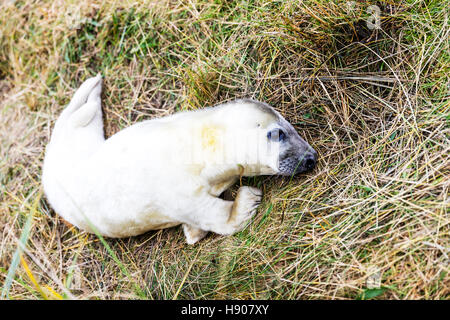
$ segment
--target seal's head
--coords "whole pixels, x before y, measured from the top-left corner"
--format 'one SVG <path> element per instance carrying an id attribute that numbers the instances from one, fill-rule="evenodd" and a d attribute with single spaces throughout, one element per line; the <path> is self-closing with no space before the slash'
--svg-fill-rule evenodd
<path id="1" fill-rule="evenodd" d="M 260 165 L 249 170 L 249 172 L 259 172 L 259 174 L 274 174 L 286 176 L 291 176 L 300 173 L 312 170 L 315 166 L 317 161 L 317 152 L 303 139 L 300 136 L 294 128 L 282 115 L 269 105 L 265 103 L 249 99 L 235 100 L 231 104 L 236 105 L 238 111 L 233 117 L 233 125 L 241 128 L 252 129 L 257 129 L 259 146 L 258 155 Z"/>
<path id="2" fill-rule="evenodd" d="M 267 131 L 267 139 L 273 143 L 278 144 L 278 174 L 286 176 L 291 176 L 300 173 L 312 170 L 315 166 L 317 161 L 317 152 L 303 139 L 300 136 L 290 123 L 288 122 L 280 115 L 278 120 L 274 125 L 269 127 Z"/>

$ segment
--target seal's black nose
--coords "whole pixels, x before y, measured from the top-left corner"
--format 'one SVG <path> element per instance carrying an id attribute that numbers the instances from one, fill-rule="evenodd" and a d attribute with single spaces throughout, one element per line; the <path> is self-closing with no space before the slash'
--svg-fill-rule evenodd
<path id="1" fill-rule="evenodd" d="M 317 160 L 317 153 L 308 153 L 305 157 L 303 161 L 303 166 L 307 172 L 311 170 L 315 167 Z"/>

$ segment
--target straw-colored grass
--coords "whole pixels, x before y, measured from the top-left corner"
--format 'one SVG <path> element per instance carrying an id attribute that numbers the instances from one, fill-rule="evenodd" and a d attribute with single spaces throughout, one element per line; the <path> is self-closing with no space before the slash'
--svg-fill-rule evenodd
<path id="1" fill-rule="evenodd" d="M 316 0 L 294 1 L 190 1 L 102 2 L 57 0 L 53 1 L 3 1 L 0 7 L 0 282 L 1 298 L 20 299 L 137 299 L 217 299 L 350 299 L 361 298 L 410 299 L 449 299 L 449 122 L 450 57 L 448 1 L 418 0 L 357 2 Z M 55 120 L 81 81 L 99 72 L 105 77 L 103 103 L 107 136 L 140 120 L 172 114 L 178 110 L 194 109 L 245 96 L 265 101 L 280 111 L 321 155 L 315 171 L 292 178 L 262 177 L 247 179 L 243 183 L 263 188 L 264 200 L 250 227 L 230 238 L 212 234 L 194 246 L 186 246 L 181 228 L 172 228 L 125 239 L 103 239 L 66 226 L 48 206 L 40 182 L 42 159 Z M 381 29 L 368 29 L 366 22 L 373 18 L 368 4 L 377 4 L 381 11 Z"/>

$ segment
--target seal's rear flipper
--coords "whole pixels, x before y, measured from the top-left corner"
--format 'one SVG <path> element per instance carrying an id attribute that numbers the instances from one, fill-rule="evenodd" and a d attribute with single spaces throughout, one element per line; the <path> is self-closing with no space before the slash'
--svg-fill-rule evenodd
<path id="1" fill-rule="evenodd" d="M 97 104 L 91 103 L 86 103 L 72 115 L 71 115 L 70 119 L 71 123 L 74 127 L 85 127 L 90 124 L 96 115 L 98 110 L 99 109 Z"/>
<path id="2" fill-rule="evenodd" d="M 99 83 L 101 83 L 101 78 L 102 80 L 101 74 L 97 74 L 97 76 L 87 79 L 80 87 L 75 93 L 68 106 L 64 109 L 63 114 L 71 114 L 77 110 L 87 102 L 90 95 L 94 88 L 96 88 Z M 99 89 L 101 92 L 101 85 Z"/>
<path id="3" fill-rule="evenodd" d="M 95 87 L 91 90 L 87 98 L 87 102 L 80 107 L 69 116 L 71 124 L 75 127 L 85 127 L 90 124 L 95 117 L 97 117 L 99 121 L 96 121 L 96 124 L 92 124 L 97 127 L 100 126 L 99 130 L 102 129 L 102 122 L 101 99 L 101 79 L 97 83 Z"/>
<path id="4" fill-rule="evenodd" d="M 60 158 L 57 162 L 66 161 L 71 158 L 75 162 L 79 159 L 84 159 L 95 152 L 104 141 L 103 122 L 101 103 L 102 77 L 99 73 L 97 76 L 87 79 L 76 91 L 68 106 L 65 108 L 56 122 L 52 133 L 52 137 L 50 142 L 52 151 L 51 153 Z"/>

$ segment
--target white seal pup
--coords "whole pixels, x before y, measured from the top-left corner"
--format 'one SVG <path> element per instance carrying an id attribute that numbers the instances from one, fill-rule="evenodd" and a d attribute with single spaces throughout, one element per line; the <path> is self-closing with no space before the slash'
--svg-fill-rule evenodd
<path id="1" fill-rule="evenodd" d="M 240 176 L 271 175 L 291 175 L 312 169 L 316 165 L 317 154 L 282 116 L 267 104 L 252 100 L 239 100 L 200 110 L 180 112 L 170 116 L 140 122 L 122 130 L 109 138 L 104 139 L 101 103 L 101 75 L 85 80 L 56 122 L 45 154 L 42 181 L 46 196 L 53 209 L 68 222 L 88 232 L 96 232 L 108 237 L 125 237 L 182 224 L 187 243 L 193 244 L 205 236 L 208 231 L 224 235 L 231 235 L 243 229 L 254 214 L 262 196 L 260 189 L 246 186 L 239 187 L 235 201 L 222 200 L 219 195 L 237 181 Z"/>

